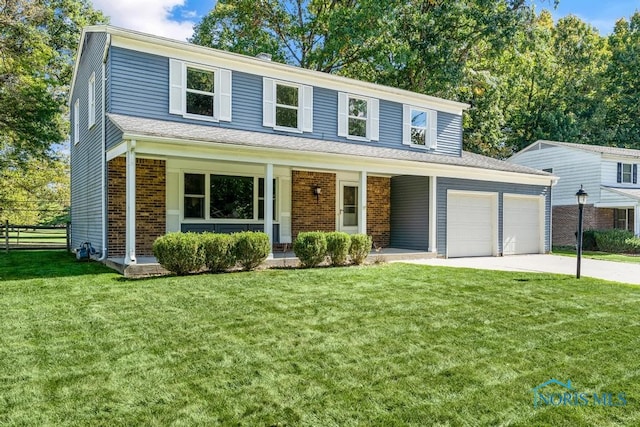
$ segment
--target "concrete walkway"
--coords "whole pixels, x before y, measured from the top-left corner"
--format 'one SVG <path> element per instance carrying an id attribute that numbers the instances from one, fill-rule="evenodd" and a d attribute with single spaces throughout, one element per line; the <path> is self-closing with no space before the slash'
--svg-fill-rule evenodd
<path id="1" fill-rule="evenodd" d="M 576 259 L 571 257 L 552 255 L 519 255 L 517 256 L 493 257 L 459 258 L 446 259 L 440 258 L 400 261 L 410 263 L 441 266 L 494 270 L 566 274 L 576 276 Z M 624 263 L 587 259 L 582 258 L 581 276 L 632 284 L 640 284 L 640 264 Z"/>

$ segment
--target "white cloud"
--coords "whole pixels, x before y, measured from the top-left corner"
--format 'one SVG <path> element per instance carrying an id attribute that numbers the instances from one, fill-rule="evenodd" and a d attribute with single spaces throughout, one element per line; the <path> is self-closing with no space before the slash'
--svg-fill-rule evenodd
<path id="1" fill-rule="evenodd" d="M 110 24 L 119 27 L 176 39 L 183 41 L 192 35 L 195 22 L 191 20 L 178 21 L 171 19 L 171 11 L 176 7 L 184 6 L 185 0 L 93 0 L 94 8 L 102 10 L 104 14 L 110 17 Z"/>

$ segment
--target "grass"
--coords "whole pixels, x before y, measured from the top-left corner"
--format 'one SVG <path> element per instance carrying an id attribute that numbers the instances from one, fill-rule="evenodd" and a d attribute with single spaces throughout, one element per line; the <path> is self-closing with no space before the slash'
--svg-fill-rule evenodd
<path id="1" fill-rule="evenodd" d="M 245 425 L 249 426 L 538 425 L 640 425 L 640 367 L 637 356 L 640 345 L 640 287 L 567 276 L 484 271 L 399 264 L 305 270 L 283 270 L 128 281 L 97 264 L 76 262 L 70 255 L 46 252 L 0 254 L 0 425 Z M 571 381 L 574 388 L 586 393 L 625 392 L 628 403 L 625 407 L 533 407 L 532 388 L 552 378 Z"/>
<path id="2" fill-rule="evenodd" d="M 640 263 L 640 256 L 636 255 L 617 254 L 595 251 L 583 251 L 583 257 L 585 258 L 608 261 L 631 263 Z M 553 254 L 563 256 L 576 257 L 576 249 L 572 247 L 553 247 Z"/>

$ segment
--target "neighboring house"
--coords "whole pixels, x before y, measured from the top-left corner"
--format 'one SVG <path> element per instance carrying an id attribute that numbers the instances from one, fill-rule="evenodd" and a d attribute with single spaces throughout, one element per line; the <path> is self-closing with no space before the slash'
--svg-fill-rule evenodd
<path id="1" fill-rule="evenodd" d="M 640 150 L 540 140 L 530 145 L 510 158 L 509 162 L 551 172 L 560 179 L 552 192 L 553 245 L 575 245 L 578 216 L 578 208 L 575 195 L 582 184 L 589 196 L 584 213 L 584 229 L 607 229 L 616 228 L 629 230 L 640 236 L 640 185 L 638 181 L 638 163 L 640 163 Z"/>
<path id="2" fill-rule="evenodd" d="M 71 90 L 71 119 L 72 245 L 76 247 L 88 240 L 105 256 L 132 265 L 139 257 L 152 255 L 152 243 L 157 237 L 172 231 L 212 231 L 226 233 L 244 230 L 265 230 L 275 246 L 290 243 L 300 231 L 319 230 L 369 233 L 378 247 L 428 251 L 441 256 L 468 256 L 547 252 L 550 244 L 550 190 L 554 177 L 547 173 L 462 151 L 462 114 L 468 105 L 428 96 L 108 26 L 85 27 L 80 41 Z"/>

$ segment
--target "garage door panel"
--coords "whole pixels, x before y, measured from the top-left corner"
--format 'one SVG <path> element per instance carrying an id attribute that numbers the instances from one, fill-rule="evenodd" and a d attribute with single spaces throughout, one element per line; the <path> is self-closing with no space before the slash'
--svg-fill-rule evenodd
<path id="1" fill-rule="evenodd" d="M 542 211 L 543 207 L 540 197 L 534 196 L 529 197 L 515 196 L 509 196 L 505 195 L 504 198 L 503 221 L 504 225 L 503 235 L 504 233 L 503 251 L 504 255 L 538 253 L 542 252 L 541 244 L 543 229 Z"/>
<path id="2" fill-rule="evenodd" d="M 495 226 L 496 194 L 450 193 L 448 196 L 447 249 L 448 257 L 482 256 L 489 256 L 494 255 L 495 239 L 496 241 Z"/>

